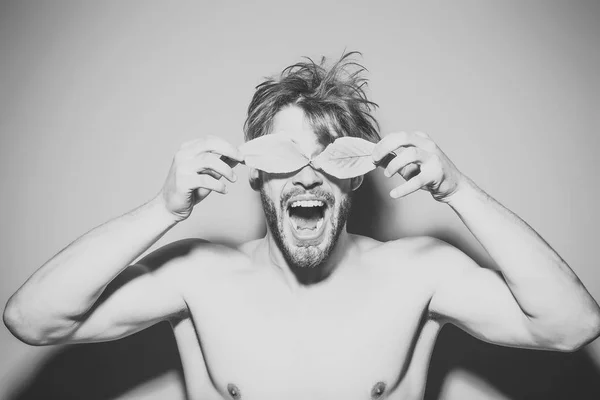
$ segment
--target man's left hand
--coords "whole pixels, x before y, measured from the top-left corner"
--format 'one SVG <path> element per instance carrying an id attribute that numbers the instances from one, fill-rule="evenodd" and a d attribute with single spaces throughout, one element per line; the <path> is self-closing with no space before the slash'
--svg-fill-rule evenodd
<path id="1" fill-rule="evenodd" d="M 423 132 L 408 133 L 404 132 L 388 134 L 376 145 L 372 154 L 373 160 L 378 165 L 388 154 L 392 153 L 396 155 L 385 167 L 384 173 L 388 178 L 397 172 L 407 181 L 390 192 L 390 196 L 394 198 L 400 198 L 421 189 L 428 190 L 437 201 L 448 202 L 451 196 L 456 193 L 465 180 L 464 176 L 434 142 Z"/>

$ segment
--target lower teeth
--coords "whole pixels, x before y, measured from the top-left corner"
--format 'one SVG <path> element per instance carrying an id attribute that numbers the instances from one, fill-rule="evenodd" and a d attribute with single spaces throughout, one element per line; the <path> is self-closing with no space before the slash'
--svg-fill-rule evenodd
<path id="1" fill-rule="evenodd" d="M 320 218 L 317 222 L 316 227 L 314 228 L 302 228 L 297 225 L 295 227 L 297 231 L 303 230 L 318 231 L 322 225 L 323 223 L 323 218 Z"/>

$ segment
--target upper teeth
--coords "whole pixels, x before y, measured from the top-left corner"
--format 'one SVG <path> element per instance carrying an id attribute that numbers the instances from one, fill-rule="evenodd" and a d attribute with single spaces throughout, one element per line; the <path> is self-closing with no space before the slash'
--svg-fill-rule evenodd
<path id="1" fill-rule="evenodd" d="M 324 205 L 323 201 L 317 200 L 297 200 L 299 201 L 294 201 L 291 205 L 291 207 L 321 207 Z"/>

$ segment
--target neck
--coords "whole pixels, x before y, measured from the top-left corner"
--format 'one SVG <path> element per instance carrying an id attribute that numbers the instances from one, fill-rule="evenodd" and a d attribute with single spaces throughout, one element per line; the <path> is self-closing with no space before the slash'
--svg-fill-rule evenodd
<path id="1" fill-rule="evenodd" d="M 337 241 L 329 257 L 320 264 L 313 267 L 297 267 L 288 263 L 282 253 L 269 229 L 267 229 L 267 233 L 261 244 L 260 248 L 261 258 L 268 264 L 280 271 L 288 285 L 293 289 L 297 289 L 314 285 L 324 281 L 331 277 L 344 264 L 344 260 L 351 256 L 352 238 L 344 228 L 340 233 Z"/>

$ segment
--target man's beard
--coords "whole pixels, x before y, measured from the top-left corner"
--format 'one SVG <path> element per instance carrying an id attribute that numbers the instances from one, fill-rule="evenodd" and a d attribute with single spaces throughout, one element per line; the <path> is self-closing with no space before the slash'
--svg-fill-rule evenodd
<path id="1" fill-rule="evenodd" d="M 336 216 L 333 209 L 334 203 L 329 204 L 332 210 L 330 220 L 332 224 L 329 237 L 324 239 L 326 245 L 324 249 L 314 246 L 291 246 L 284 238 L 283 219 L 284 215 L 287 211 L 283 205 L 279 206 L 282 214 L 278 219 L 277 207 L 261 188 L 260 194 L 264 212 L 268 226 L 273 236 L 275 241 L 288 265 L 293 268 L 311 268 L 318 267 L 328 259 L 332 252 L 338 239 L 340 234 L 345 227 L 346 223 L 351 207 L 351 195 L 344 196 L 340 202 L 338 211 Z"/>

